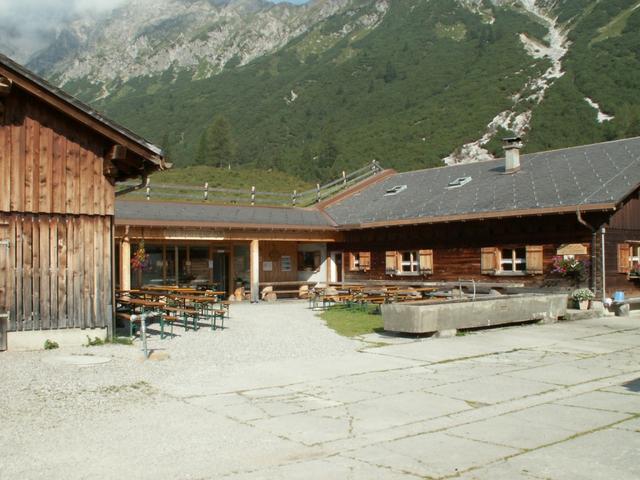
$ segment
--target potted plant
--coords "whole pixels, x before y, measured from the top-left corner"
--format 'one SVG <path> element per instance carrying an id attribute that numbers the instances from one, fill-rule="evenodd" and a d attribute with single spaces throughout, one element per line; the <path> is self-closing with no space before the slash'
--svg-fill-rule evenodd
<path id="1" fill-rule="evenodd" d="M 555 256 L 553 259 L 552 272 L 560 275 L 564 277 L 570 278 L 574 281 L 576 286 L 579 286 L 579 283 L 586 278 L 587 268 L 589 264 L 588 260 L 579 260 L 575 258 L 566 258 L 562 256 Z"/>
<path id="2" fill-rule="evenodd" d="M 595 297 L 594 293 L 590 289 L 586 288 L 581 288 L 576 290 L 572 293 L 572 297 L 578 309 L 585 310 L 589 309 L 590 303 Z"/>

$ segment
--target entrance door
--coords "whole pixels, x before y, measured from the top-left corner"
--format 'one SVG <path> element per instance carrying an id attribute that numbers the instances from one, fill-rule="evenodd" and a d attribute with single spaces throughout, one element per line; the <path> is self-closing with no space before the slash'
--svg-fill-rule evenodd
<path id="1" fill-rule="evenodd" d="M 329 281 L 332 283 L 340 283 L 343 281 L 342 272 L 342 252 L 331 252 L 330 255 L 331 262 L 330 263 L 330 270 Z"/>

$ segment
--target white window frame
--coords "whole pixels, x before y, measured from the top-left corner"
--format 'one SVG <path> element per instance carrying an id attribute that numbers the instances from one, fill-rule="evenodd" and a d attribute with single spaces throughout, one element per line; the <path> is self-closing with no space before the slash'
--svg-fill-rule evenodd
<path id="1" fill-rule="evenodd" d="M 420 259 L 418 250 L 406 250 L 397 252 L 399 256 L 398 267 L 398 275 L 419 275 L 420 271 Z M 405 254 L 409 254 L 409 259 L 406 262 L 404 258 Z M 409 268 L 408 272 L 404 270 L 406 264 Z"/>
<path id="2" fill-rule="evenodd" d="M 526 273 L 526 261 L 527 251 L 526 247 L 512 247 L 507 248 L 499 248 L 499 272 L 509 274 L 522 274 Z M 511 250 L 511 258 L 504 259 L 504 252 Z M 517 254 L 517 250 L 523 250 L 523 256 L 518 258 Z M 523 265 L 523 269 L 517 269 L 516 265 Z M 505 268 L 508 264 L 509 268 Z"/>
<path id="3" fill-rule="evenodd" d="M 640 243 L 629 243 L 629 269 L 633 268 L 633 266 L 637 264 L 640 265 Z"/>

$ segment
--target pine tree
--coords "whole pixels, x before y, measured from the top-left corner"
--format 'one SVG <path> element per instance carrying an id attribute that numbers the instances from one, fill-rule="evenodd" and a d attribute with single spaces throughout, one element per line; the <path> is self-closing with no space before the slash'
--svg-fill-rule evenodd
<path id="1" fill-rule="evenodd" d="M 218 116 L 212 123 L 203 133 L 200 140 L 195 160 L 197 164 L 215 166 L 222 168 L 233 163 L 236 151 L 235 143 L 232 137 L 230 123 L 222 116 Z"/>

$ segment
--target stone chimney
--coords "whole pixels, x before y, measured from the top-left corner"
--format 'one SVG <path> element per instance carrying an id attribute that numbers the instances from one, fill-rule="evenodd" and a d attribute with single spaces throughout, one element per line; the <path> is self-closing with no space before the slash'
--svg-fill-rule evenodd
<path id="1" fill-rule="evenodd" d="M 521 137 L 509 137 L 503 139 L 503 149 L 505 153 L 505 173 L 514 173 L 520 170 L 520 150 L 523 146 Z"/>

